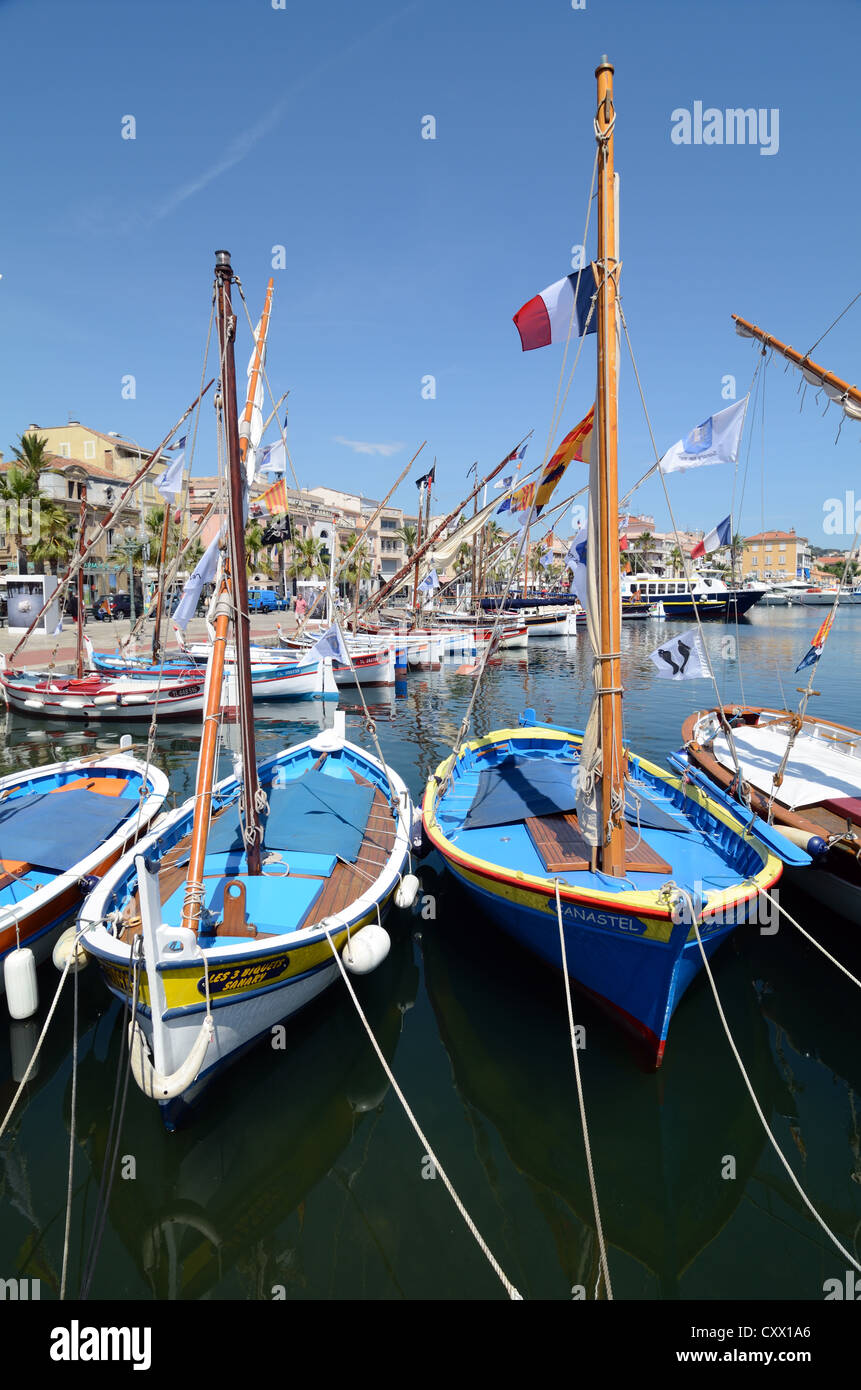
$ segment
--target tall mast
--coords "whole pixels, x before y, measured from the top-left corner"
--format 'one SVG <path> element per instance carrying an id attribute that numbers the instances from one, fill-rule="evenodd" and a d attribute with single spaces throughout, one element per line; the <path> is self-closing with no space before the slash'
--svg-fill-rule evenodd
<path id="1" fill-rule="evenodd" d="M 261 830 L 258 807 L 258 780 L 254 732 L 250 658 L 250 628 L 244 535 L 245 523 L 245 481 L 240 452 L 234 347 L 237 318 L 232 313 L 231 286 L 234 279 L 229 252 L 220 249 L 216 254 L 216 277 L 219 341 L 223 364 L 222 394 L 228 457 L 228 500 L 230 579 L 234 608 L 235 655 L 243 772 L 241 798 L 249 874 L 259 874 Z"/>
<path id="2" fill-rule="evenodd" d="M 86 551 L 85 533 L 86 527 L 87 501 L 87 485 L 85 479 L 81 484 L 81 510 L 80 517 L 79 552 L 80 562 L 77 574 L 77 610 L 76 663 L 76 676 L 80 679 L 83 675 L 83 635 L 84 615 L 83 578 L 83 557 Z"/>
<path id="3" fill-rule="evenodd" d="M 618 442 L 617 281 L 619 264 L 616 253 L 616 218 L 614 172 L 614 134 L 613 67 L 605 56 L 596 70 L 598 104 L 596 126 L 599 153 L 597 282 L 598 288 L 598 431 L 599 453 L 598 566 L 600 624 L 599 687 L 602 760 L 601 801 L 605 840 L 599 847 L 598 862 L 604 873 L 619 877 L 625 873 L 624 821 L 620 811 L 611 816 L 610 807 L 623 801 L 624 766 L 620 667 L 621 611 L 618 537 Z"/>
<path id="4" fill-rule="evenodd" d="M 419 489 L 418 509 L 415 550 L 418 550 L 422 542 L 423 516 L 423 507 L 425 483 L 422 482 Z M 413 616 L 417 626 L 418 617 L 418 584 L 419 566 L 416 565 L 414 573 L 412 603 Z"/>
<path id="5" fill-rule="evenodd" d="M 152 662 L 158 661 L 161 644 L 161 627 L 164 603 L 163 589 L 166 557 L 171 515 L 172 499 L 165 497 L 161 540 L 157 576 L 158 591 L 152 645 Z"/>

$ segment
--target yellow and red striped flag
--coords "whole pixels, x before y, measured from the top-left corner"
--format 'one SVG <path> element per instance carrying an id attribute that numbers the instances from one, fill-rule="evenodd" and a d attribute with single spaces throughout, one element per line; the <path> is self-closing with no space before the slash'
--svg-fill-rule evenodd
<path id="1" fill-rule="evenodd" d="M 271 516 L 279 516 L 288 514 L 288 503 L 285 480 L 281 478 L 270 485 L 250 504 L 251 515 L 258 516 L 265 513 Z"/>
<path id="2" fill-rule="evenodd" d="M 587 415 L 563 440 L 545 466 L 538 484 L 535 501 L 535 511 L 537 516 L 547 503 L 571 461 L 575 459 L 588 463 L 591 461 L 591 452 L 594 429 L 594 413 L 595 409 L 593 405 Z"/>

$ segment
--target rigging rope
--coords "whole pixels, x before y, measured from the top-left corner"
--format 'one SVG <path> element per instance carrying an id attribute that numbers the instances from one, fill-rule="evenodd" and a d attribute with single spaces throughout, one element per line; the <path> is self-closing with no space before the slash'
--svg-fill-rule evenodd
<path id="1" fill-rule="evenodd" d="M 466 1225 L 511 1300 L 522 1301 L 522 1296 L 507 1276 L 481 1235 L 425 1135 L 406 1099 L 377 1041 L 360 1004 L 340 955 L 333 941 L 325 920 L 319 923 L 325 933 L 335 960 L 351 999 L 381 1066 L 407 1117 Z"/>
<path id="2" fill-rule="evenodd" d="M 801 1186 L 768 1124 L 740 1055 L 725 1015 L 706 954 L 697 922 L 697 915 L 689 892 L 679 887 L 678 892 L 686 899 L 703 964 L 712 992 L 721 1023 L 744 1082 L 766 1135 L 789 1178 L 810 1213 L 838 1250 L 857 1271 L 861 1272 L 861 1262 L 855 1259 L 841 1243 L 813 1205 Z"/>
<path id="3" fill-rule="evenodd" d="M 608 1300 L 613 1301 L 613 1296 L 601 1219 L 587 1122 L 573 1015 L 573 1009 L 560 897 L 560 881 L 556 877 L 554 884 L 562 963 L 562 973 L 565 990 L 570 1039 L 574 1066 L 592 1204 L 599 1247 L 600 1270 L 603 1275 Z"/>

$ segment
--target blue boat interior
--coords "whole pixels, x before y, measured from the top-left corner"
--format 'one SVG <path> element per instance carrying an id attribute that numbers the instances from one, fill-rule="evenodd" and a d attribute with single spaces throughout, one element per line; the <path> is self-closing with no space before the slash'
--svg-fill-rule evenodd
<path id="1" fill-rule="evenodd" d="M 678 885 L 703 895 L 728 888 L 761 869 L 760 853 L 679 789 L 648 772 L 635 757 L 629 757 L 630 774 L 626 787 L 627 854 L 633 865 L 651 859 L 649 868 L 631 867 L 624 877 L 614 878 L 589 868 L 548 867 L 544 829 L 564 819 L 576 837 L 576 786 L 580 752 L 579 739 L 550 739 L 524 734 L 505 738 L 479 749 L 465 748 L 435 808 L 440 831 L 460 851 L 504 871 L 521 872 L 545 879 L 549 877 L 576 888 L 619 893 L 658 889 L 671 877 Z"/>
<path id="2" fill-rule="evenodd" d="M 248 943 L 249 939 L 287 936 L 347 907 L 375 884 L 395 845 L 396 824 L 389 802 L 388 782 L 383 771 L 347 747 L 321 755 L 308 747 L 298 748 L 260 765 L 259 774 L 269 805 L 262 818 L 264 834 L 260 875 L 249 875 L 241 828 L 237 784 L 233 779 L 215 798 L 203 870 L 203 911 L 198 937 L 204 948 Z M 166 830 L 150 856 L 158 861 L 163 923 L 177 927 L 182 923 L 190 849 L 191 811 Z M 136 874 L 132 870 L 115 893 L 115 905 L 121 909 L 122 937 L 128 940 L 139 928 Z"/>
<path id="3" fill-rule="evenodd" d="M 61 873 L 72 869 L 100 848 L 138 810 L 142 776 L 126 768 L 111 769 L 100 766 L 89 774 L 86 768 L 34 775 L 12 788 L 0 802 L 0 907 L 22 902 Z"/>

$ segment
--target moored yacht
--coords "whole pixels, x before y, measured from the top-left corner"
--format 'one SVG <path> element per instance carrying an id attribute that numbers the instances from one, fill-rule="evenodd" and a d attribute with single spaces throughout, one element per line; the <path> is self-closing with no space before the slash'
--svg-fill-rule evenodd
<path id="1" fill-rule="evenodd" d="M 642 601 L 655 605 L 662 604 L 665 617 L 689 620 L 698 612 L 701 618 L 714 618 L 720 620 L 732 620 L 744 614 L 762 598 L 766 591 L 765 586 L 747 589 L 730 589 L 719 572 L 712 569 L 702 569 L 690 580 L 684 577 L 672 578 L 651 572 L 623 576 L 621 580 L 622 603 Z"/>

